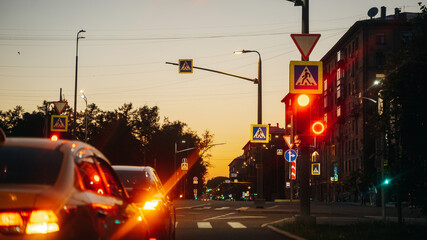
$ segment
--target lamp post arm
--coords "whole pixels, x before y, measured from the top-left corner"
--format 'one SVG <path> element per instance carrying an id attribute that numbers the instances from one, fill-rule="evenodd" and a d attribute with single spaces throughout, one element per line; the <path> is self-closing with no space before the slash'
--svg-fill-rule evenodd
<path id="1" fill-rule="evenodd" d="M 211 69 L 199 67 L 193 66 L 194 69 L 196 69 L 208 71 L 221 74 L 230 76 L 243 79 L 249 81 L 253 82 L 255 84 L 259 83 L 257 79 L 253 79 L 237 75 L 224 72 Z M 166 62 L 166 64 L 177 65 L 179 66 L 179 64 L 177 63 Z"/>

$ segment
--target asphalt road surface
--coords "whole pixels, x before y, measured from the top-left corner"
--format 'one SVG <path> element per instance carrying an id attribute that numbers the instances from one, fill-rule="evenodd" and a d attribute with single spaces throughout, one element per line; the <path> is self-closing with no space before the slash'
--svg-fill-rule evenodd
<path id="1" fill-rule="evenodd" d="M 282 220 L 283 218 L 292 216 L 288 214 L 270 212 L 266 213 L 262 211 L 247 211 L 251 206 L 253 209 L 253 202 L 235 202 L 213 201 L 206 202 L 198 201 L 177 201 L 175 202 L 177 216 L 176 237 L 177 240 L 193 240 L 197 239 L 208 240 L 252 240 L 267 239 L 271 240 L 286 239 L 285 237 L 273 231 L 267 227 L 267 224 Z"/>

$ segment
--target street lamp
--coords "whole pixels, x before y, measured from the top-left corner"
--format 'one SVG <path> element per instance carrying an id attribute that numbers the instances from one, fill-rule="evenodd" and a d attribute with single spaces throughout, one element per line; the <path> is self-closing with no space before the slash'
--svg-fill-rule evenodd
<path id="1" fill-rule="evenodd" d="M 256 82 L 254 83 L 258 84 L 258 124 L 262 124 L 262 65 L 261 56 L 259 52 L 255 50 L 243 50 L 239 51 L 234 51 L 234 54 L 252 53 L 253 52 L 258 54 L 258 78 Z M 257 197 L 260 199 L 263 199 L 263 166 L 262 151 L 263 150 L 258 147 L 257 146 L 257 151 L 259 155 L 259 161 L 256 168 L 257 170 L 257 189 L 258 193 Z"/>
<path id="2" fill-rule="evenodd" d="M 254 83 L 258 84 L 258 124 L 262 124 L 262 65 L 261 56 L 259 52 L 255 50 L 242 50 L 240 51 L 234 51 L 234 54 L 238 54 L 249 53 L 253 52 L 257 53 L 259 57 L 258 62 L 258 78 L 256 82 Z"/>
<path id="3" fill-rule="evenodd" d="M 82 29 L 77 33 L 76 44 L 76 56 L 75 75 L 75 82 L 74 101 L 74 119 L 73 134 L 73 138 L 76 139 L 76 129 L 77 121 L 76 123 L 77 117 L 77 91 L 78 67 L 78 43 L 80 38 L 84 38 L 83 36 L 79 36 L 79 34 L 86 31 Z"/>
<path id="4" fill-rule="evenodd" d="M 87 126 L 87 99 L 86 95 L 85 95 L 83 90 L 81 90 L 80 93 L 81 93 L 81 97 L 85 102 L 86 105 L 85 110 L 85 142 L 87 142 L 87 135 L 88 131 Z"/>

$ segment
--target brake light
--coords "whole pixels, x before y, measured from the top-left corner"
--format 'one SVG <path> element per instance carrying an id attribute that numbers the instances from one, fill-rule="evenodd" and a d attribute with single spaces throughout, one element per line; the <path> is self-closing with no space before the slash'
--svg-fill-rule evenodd
<path id="1" fill-rule="evenodd" d="M 20 226 L 24 225 L 23 224 L 23 221 L 21 216 L 19 213 L 13 212 L 4 212 L 0 213 L 0 227 Z"/>
<path id="2" fill-rule="evenodd" d="M 146 202 L 145 203 L 143 209 L 144 210 L 156 210 L 156 207 L 160 204 L 158 203 L 162 200 L 151 200 Z"/>
<path id="3" fill-rule="evenodd" d="M 44 234 L 59 231 L 58 220 L 57 216 L 56 215 L 53 211 L 49 210 L 40 210 L 36 211 L 33 211 L 30 216 L 29 221 L 27 225 L 26 232 L 28 234 Z"/>

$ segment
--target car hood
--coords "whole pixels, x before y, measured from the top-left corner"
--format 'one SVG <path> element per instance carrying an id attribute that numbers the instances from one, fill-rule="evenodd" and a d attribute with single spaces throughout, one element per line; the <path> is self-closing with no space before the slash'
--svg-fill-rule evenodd
<path id="1" fill-rule="evenodd" d="M 51 208 L 56 201 L 57 197 L 53 192 L 52 186 L 40 185 L 9 185 L 5 186 L 3 184 L 0 188 L 0 209 L 13 209 L 20 208 L 18 209 L 29 208 Z"/>

